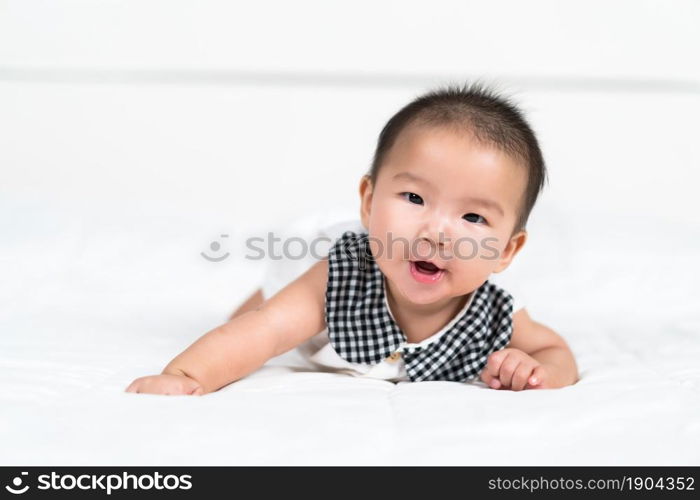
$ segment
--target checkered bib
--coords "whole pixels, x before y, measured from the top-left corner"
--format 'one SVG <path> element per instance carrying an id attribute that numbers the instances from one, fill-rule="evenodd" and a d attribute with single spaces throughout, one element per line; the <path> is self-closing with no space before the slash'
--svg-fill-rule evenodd
<path id="1" fill-rule="evenodd" d="M 506 347 L 512 334 L 513 297 L 503 289 L 486 281 L 476 290 L 471 304 L 458 320 L 436 341 L 424 346 L 407 344 L 407 338 L 390 314 L 385 304 L 384 276 L 371 253 L 368 234 L 345 231 L 329 250 L 329 267 L 325 303 L 326 322 L 329 342 L 339 356 L 351 363 L 377 364 L 391 355 L 401 346 L 407 375 L 411 381 L 439 380 L 460 382 L 477 378 L 485 366 L 491 353 Z"/>

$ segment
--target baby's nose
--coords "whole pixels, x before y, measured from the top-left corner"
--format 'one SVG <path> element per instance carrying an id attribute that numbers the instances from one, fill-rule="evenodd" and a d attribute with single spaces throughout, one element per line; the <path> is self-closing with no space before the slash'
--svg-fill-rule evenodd
<path id="1" fill-rule="evenodd" d="M 417 258 L 427 259 L 425 260 L 433 259 L 439 257 L 438 252 L 445 247 L 445 243 L 438 240 L 434 240 L 430 238 L 421 238 L 418 242 L 416 246 Z"/>

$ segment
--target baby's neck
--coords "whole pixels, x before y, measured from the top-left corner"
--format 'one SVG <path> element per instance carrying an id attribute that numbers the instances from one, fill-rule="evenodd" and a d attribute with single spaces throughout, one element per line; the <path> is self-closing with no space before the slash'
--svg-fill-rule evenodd
<path id="1" fill-rule="evenodd" d="M 384 277 L 386 298 L 396 322 L 406 336 L 409 343 L 417 343 L 435 334 L 452 320 L 455 316 L 465 305 L 471 294 L 463 296 L 449 298 L 439 303 L 425 304 L 406 304 L 396 300 L 394 295 L 390 290 L 390 286 Z"/>

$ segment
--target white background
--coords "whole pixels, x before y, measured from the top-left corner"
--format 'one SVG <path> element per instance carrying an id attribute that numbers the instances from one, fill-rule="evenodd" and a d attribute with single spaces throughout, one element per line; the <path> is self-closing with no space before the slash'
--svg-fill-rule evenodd
<path id="1" fill-rule="evenodd" d="M 385 464 L 420 456 L 428 463 L 691 463 L 698 462 L 698 331 L 700 225 L 698 217 L 700 82 L 700 3 L 693 1 L 395 1 L 391 2 L 114 0 L 0 1 L 0 345 L 1 463 L 361 463 L 368 455 Z M 420 385 L 389 387 L 371 382 L 308 377 L 267 371 L 231 386 L 196 403 L 126 395 L 123 390 L 134 377 L 155 373 L 199 336 L 220 323 L 262 281 L 264 262 L 244 260 L 243 237 L 291 227 L 308 214 L 357 213 L 359 177 L 368 170 L 380 128 L 401 106 L 434 86 L 478 80 L 494 85 L 519 103 L 538 135 L 549 171 L 549 182 L 530 219 L 528 244 L 504 276 L 522 291 L 532 317 L 553 327 L 570 343 L 579 364 L 582 382 L 559 392 L 505 395 L 471 388 L 461 410 L 429 412 L 464 396 L 463 387 Z M 291 437 L 316 420 L 315 404 L 333 436 L 345 436 L 344 448 L 309 429 L 298 436 L 316 444 L 300 453 Z M 409 454 L 417 432 L 435 438 L 422 424 L 432 418 L 445 433 L 441 442 Z M 233 256 L 215 265 L 199 256 L 216 240 Z M 281 423 L 260 415 L 293 415 Z M 230 425 L 233 404 L 241 428 Z M 475 407 L 495 410 L 482 418 Z"/>
<path id="2" fill-rule="evenodd" d="M 550 172 L 550 185 L 543 198 L 595 210 L 661 214 L 695 221 L 695 192 L 700 156 L 696 142 L 696 118 L 700 112 L 699 3 L 692 1 L 595 1 L 572 5 L 554 1 L 515 2 L 415 1 L 378 2 L 268 1 L 249 3 L 223 1 L 40 1 L 0 1 L 0 137 L 1 193 L 47 201 L 98 203 L 106 201 L 132 205 L 155 201 L 255 226 L 266 225 L 332 204 L 356 204 L 359 176 L 367 170 L 380 128 L 399 107 L 436 84 L 483 79 L 510 94 L 520 103 L 538 133 Z"/>
<path id="3" fill-rule="evenodd" d="M 513 97 L 522 107 L 539 137 L 549 171 L 549 182 L 531 218 L 531 239 L 520 261 L 537 250 L 538 224 L 557 232 L 591 222 L 592 228 L 612 231 L 617 215 L 626 227 L 630 217 L 647 233 L 670 223 L 697 226 L 697 184 L 700 161 L 696 124 L 700 109 L 700 66 L 695 62 L 700 44 L 700 4 L 693 1 L 597 1 L 574 5 L 554 1 L 438 2 L 257 2 L 253 4 L 223 1 L 28 1 L 0 1 L 0 198 L 18 211 L 7 223 L 10 232 L 37 211 L 47 211 L 60 220 L 108 219 L 117 212 L 116 226 L 130 226 L 123 217 L 133 213 L 157 238 L 167 217 L 196 256 L 221 234 L 258 235 L 304 215 L 337 206 L 357 211 L 359 178 L 369 167 L 379 131 L 391 115 L 415 96 L 440 84 L 484 81 Z M 232 287 L 225 261 L 208 283 L 221 303 L 235 303 L 257 285 L 258 274 Z M 650 244 L 667 248 L 670 243 L 656 239 Z M 42 246 L 41 235 L 35 234 L 34 246 Z M 556 252 L 564 259 L 571 248 Z"/>

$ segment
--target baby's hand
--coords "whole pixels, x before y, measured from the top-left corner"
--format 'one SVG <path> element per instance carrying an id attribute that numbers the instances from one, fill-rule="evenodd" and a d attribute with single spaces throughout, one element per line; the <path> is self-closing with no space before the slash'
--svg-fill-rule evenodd
<path id="1" fill-rule="evenodd" d="M 545 368 L 536 360 L 521 350 L 513 348 L 506 348 L 492 353 L 489 357 L 486 366 L 480 376 L 481 380 L 493 389 L 509 389 L 517 391 L 525 389 L 539 389 L 547 387 L 546 381 L 547 375 Z"/>
<path id="2" fill-rule="evenodd" d="M 142 377 L 136 379 L 126 388 L 126 392 L 174 395 L 203 395 L 204 391 L 200 384 L 195 380 L 184 375 L 162 374 Z"/>

